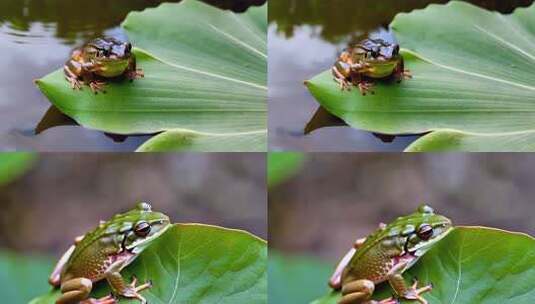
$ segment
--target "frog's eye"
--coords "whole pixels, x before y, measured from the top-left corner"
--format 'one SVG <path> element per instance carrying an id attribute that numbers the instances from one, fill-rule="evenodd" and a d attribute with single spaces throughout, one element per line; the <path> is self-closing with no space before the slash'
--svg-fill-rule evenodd
<path id="1" fill-rule="evenodd" d="M 137 236 L 141 237 L 145 237 L 150 233 L 151 227 L 148 222 L 141 222 L 135 225 L 134 232 Z"/>
<path id="2" fill-rule="evenodd" d="M 132 44 L 131 43 L 127 43 L 126 46 L 126 52 L 129 53 L 130 53 L 132 48 Z"/>
<path id="3" fill-rule="evenodd" d="M 97 55 L 100 57 L 105 57 L 109 56 L 109 50 L 105 49 L 102 49 L 98 51 Z"/>
<path id="4" fill-rule="evenodd" d="M 428 224 L 422 224 L 418 229 L 417 234 L 420 239 L 425 240 L 429 240 L 433 235 L 433 228 Z"/>

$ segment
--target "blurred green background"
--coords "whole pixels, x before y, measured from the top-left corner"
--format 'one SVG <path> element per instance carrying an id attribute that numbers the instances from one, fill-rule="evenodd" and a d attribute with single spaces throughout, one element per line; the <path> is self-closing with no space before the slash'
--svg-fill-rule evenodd
<path id="1" fill-rule="evenodd" d="M 256 153 L 224 154 L 123 154 L 119 153 L 42 154 L 0 153 L 0 200 L 2 208 L 0 215 L 0 294 L 2 303 L 26 303 L 32 298 L 49 290 L 48 276 L 56 260 L 73 243 L 73 238 L 86 232 L 96 226 L 99 220 L 106 220 L 115 214 L 131 209 L 139 201 L 149 201 L 154 209 L 168 214 L 174 222 L 196 222 L 246 230 L 267 239 L 266 180 L 266 158 L 264 154 Z"/>
<path id="2" fill-rule="evenodd" d="M 347 251 L 355 239 L 365 236 L 374 230 L 380 222 L 388 223 L 398 216 L 413 212 L 418 205 L 425 202 L 433 206 L 436 211 L 452 219 L 455 225 L 482 225 L 535 235 L 535 205 L 532 200 L 535 195 L 535 154 L 454 154 L 324 153 L 303 154 L 270 153 L 268 171 L 275 171 L 279 168 L 293 168 L 290 173 L 274 175 L 275 179 L 268 191 L 270 260 L 269 265 L 269 303 L 307 303 L 328 293 L 327 281 L 337 262 Z"/>

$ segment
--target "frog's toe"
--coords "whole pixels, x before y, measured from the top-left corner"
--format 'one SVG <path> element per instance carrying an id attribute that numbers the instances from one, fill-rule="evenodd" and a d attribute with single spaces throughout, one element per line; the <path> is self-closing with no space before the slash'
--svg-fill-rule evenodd
<path id="1" fill-rule="evenodd" d="M 111 294 L 107 296 L 102 298 L 96 299 L 93 298 L 80 302 L 80 304 L 116 304 L 117 302 L 117 300 L 114 295 Z"/>
<path id="2" fill-rule="evenodd" d="M 67 79 L 70 84 L 72 89 L 75 90 L 81 90 L 82 88 L 81 82 L 76 79 L 72 78 L 67 78 Z"/>
<path id="3" fill-rule="evenodd" d="M 399 300 L 393 295 L 392 297 L 385 299 L 384 299 L 378 302 L 376 300 L 375 303 L 380 304 L 400 304 Z"/>
<path id="4" fill-rule="evenodd" d="M 431 291 L 433 287 L 432 284 L 427 285 L 418 289 L 417 286 L 419 281 L 415 280 L 413 284 L 409 290 L 404 294 L 403 298 L 410 300 L 415 300 L 419 302 L 421 304 L 425 304 L 429 303 L 421 296 L 424 293 Z"/>
<path id="5" fill-rule="evenodd" d="M 104 93 L 106 93 L 105 89 L 104 89 L 106 84 L 105 82 L 97 81 L 93 81 L 92 83 L 91 81 L 89 85 L 94 94 L 98 94 L 99 92 Z"/>
<path id="6" fill-rule="evenodd" d="M 360 82 L 359 84 L 358 82 L 358 87 L 360 91 L 363 96 L 366 96 L 367 92 L 373 95 L 376 93 L 372 90 L 373 86 L 373 83 L 364 82 Z"/>
<path id="7" fill-rule="evenodd" d="M 136 79 L 144 78 L 145 76 L 144 71 L 140 69 L 136 69 L 136 70 L 129 71 L 127 74 L 127 77 L 131 82 Z"/>

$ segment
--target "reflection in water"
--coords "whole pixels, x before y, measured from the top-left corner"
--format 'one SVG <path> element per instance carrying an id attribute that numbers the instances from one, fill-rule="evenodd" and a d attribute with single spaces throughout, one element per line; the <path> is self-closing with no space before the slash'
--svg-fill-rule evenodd
<path id="1" fill-rule="evenodd" d="M 383 0 L 379 1 L 359 0 L 269 0 L 269 7 L 269 81 L 270 85 L 269 108 L 269 145 L 272 150 L 354 151 L 397 151 L 402 150 L 419 136 L 391 136 L 377 135 L 348 127 L 338 119 L 318 108 L 318 104 L 303 85 L 303 81 L 311 78 L 320 72 L 331 68 L 339 52 L 349 44 L 370 36 L 391 41 L 394 37 L 389 38 L 388 25 L 398 13 L 424 8 L 431 3 L 446 3 L 448 0 Z M 467 2 L 504 13 L 510 13 L 518 6 L 529 6 L 535 0 L 487 1 L 472 0 Z"/>
<path id="2" fill-rule="evenodd" d="M 155 7 L 164 2 L 178 2 L 182 0 L 116 0 L 112 1 L 106 0 L 77 1 L 69 0 L 28 0 L 24 1 L 16 0 L 1 0 L 0 5 L 0 25 L 7 22 L 7 26 L 3 31 L 13 36 L 14 42 L 24 42 L 23 37 L 27 37 L 30 42 L 37 38 L 42 37 L 40 31 L 34 31 L 35 22 L 44 24 L 44 30 L 53 30 L 55 37 L 62 38 L 65 43 L 71 45 L 80 40 L 86 41 L 93 38 L 102 36 L 106 30 L 119 25 L 129 12 L 135 10 L 139 11 L 149 7 Z M 205 0 L 205 2 L 220 8 L 240 12 L 244 11 L 252 5 L 262 5 L 267 0 Z"/>
<path id="3" fill-rule="evenodd" d="M 54 31 L 53 35 L 61 39 L 66 44 L 72 45 L 81 40 L 88 40 L 94 37 L 102 36 L 107 29 L 117 26 L 131 10 L 141 10 L 147 7 L 153 7 L 165 1 L 161 0 L 117 0 L 113 1 L 103 0 L 82 1 L 54 0 L 49 1 L 37 0 L 22 1 L 18 0 L 2 0 L 0 4 L 0 23 L 7 23 L 3 30 L 8 34 L 14 36 L 13 40 L 17 42 L 33 42 L 35 38 L 43 38 L 43 31 Z M 36 24 L 42 24 L 42 27 Z"/>
<path id="4" fill-rule="evenodd" d="M 423 8 L 432 3 L 444 4 L 449 0 L 383 0 L 379 1 L 359 0 L 269 0 L 269 22 L 276 23 L 278 32 L 289 38 L 293 36 L 295 28 L 303 25 L 318 26 L 317 35 L 327 41 L 337 43 L 346 39 L 352 35 L 362 36 L 382 25 L 386 27 L 399 12 L 409 12 L 415 9 Z M 470 0 L 469 2 L 487 9 L 494 10 L 504 13 L 509 13 L 516 7 L 530 5 L 534 0 L 511 0 L 507 1 L 499 0 L 490 1 L 486 0 Z"/>
<path id="5" fill-rule="evenodd" d="M 74 45 L 79 45 L 86 41 L 99 36 L 110 36 L 122 39 L 127 39 L 119 26 L 129 12 L 156 6 L 164 2 L 180 2 L 180 0 L 168 1 L 158 0 L 0 0 L 0 66 L 3 72 L 0 76 L 0 151 L 13 150 L 32 150 L 53 151 L 57 150 L 80 151 L 132 151 L 151 136 L 117 136 L 83 128 L 53 108 L 49 109 L 50 103 L 34 85 L 33 80 L 41 77 L 62 66 Z M 207 3 L 223 9 L 228 9 L 238 12 L 244 11 L 251 6 L 264 4 L 266 0 L 203 0 Z"/>

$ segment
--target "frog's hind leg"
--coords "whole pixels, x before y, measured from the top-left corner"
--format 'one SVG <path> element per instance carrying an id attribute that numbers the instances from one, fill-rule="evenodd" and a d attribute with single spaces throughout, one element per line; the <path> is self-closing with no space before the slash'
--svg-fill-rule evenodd
<path id="1" fill-rule="evenodd" d="M 62 295 L 56 300 L 55 304 L 65 304 L 78 303 L 82 301 L 87 299 L 92 289 L 92 281 L 86 278 L 79 278 L 75 279 L 69 280 L 61 284 L 61 291 Z"/>
<path id="2" fill-rule="evenodd" d="M 348 283 L 343 286 L 341 291 L 342 297 L 338 302 L 338 304 L 361 304 L 359 303 L 374 304 L 378 302 L 369 300 L 374 292 L 375 286 L 373 282 L 369 280 L 356 280 Z"/>

